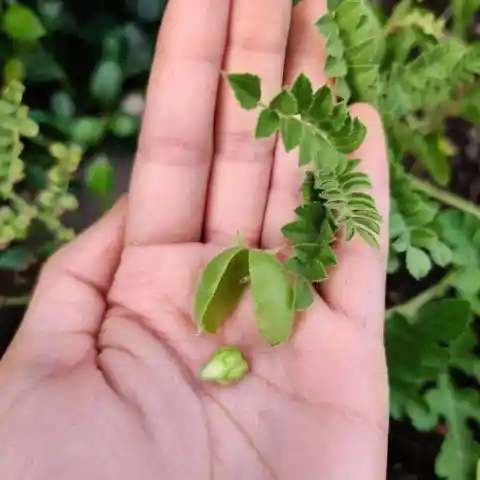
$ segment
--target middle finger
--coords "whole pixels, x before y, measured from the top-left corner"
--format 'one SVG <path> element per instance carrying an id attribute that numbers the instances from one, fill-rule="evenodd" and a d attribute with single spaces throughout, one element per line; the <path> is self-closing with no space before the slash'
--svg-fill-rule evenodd
<path id="1" fill-rule="evenodd" d="M 216 127 L 216 152 L 214 160 L 208 202 L 205 229 L 205 240 L 218 244 L 228 244 L 235 240 L 236 234 L 240 233 L 247 243 L 255 245 L 259 242 L 268 192 L 275 144 L 275 139 L 255 140 L 254 133 L 258 113 L 254 111 L 244 111 L 237 103 L 228 85 L 222 83 L 219 94 Z M 262 98 L 265 103 L 281 89 L 283 79 L 285 58 L 290 22 L 292 0 L 234 0 L 231 15 L 231 24 L 224 64 L 224 69 L 228 72 L 246 72 L 258 75 L 262 80 Z"/>

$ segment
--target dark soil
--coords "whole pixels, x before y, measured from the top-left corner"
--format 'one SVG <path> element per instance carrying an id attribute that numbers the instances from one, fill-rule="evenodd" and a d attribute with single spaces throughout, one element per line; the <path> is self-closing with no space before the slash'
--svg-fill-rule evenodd
<path id="1" fill-rule="evenodd" d="M 24 308 L 20 307 L 13 308 L 3 308 L 0 312 L 0 359 L 8 347 L 14 336 L 18 328 L 20 321 L 24 314 Z"/>
<path id="2" fill-rule="evenodd" d="M 437 480 L 434 471 L 434 462 L 442 442 L 442 436 L 434 432 L 421 434 L 411 425 L 405 421 L 400 422 L 392 421 L 390 426 L 389 445 L 388 480 Z"/>

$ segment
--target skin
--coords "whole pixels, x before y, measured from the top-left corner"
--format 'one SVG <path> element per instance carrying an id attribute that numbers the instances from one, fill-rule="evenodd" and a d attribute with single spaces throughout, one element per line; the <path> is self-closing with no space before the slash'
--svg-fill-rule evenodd
<path id="1" fill-rule="evenodd" d="M 253 245 L 271 249 L 283 244 L 279 228 L 292 219 L 301 179 L 295 153 L 287 155 L 276 140 L 253 141 L 256 113 L 242 111 L 219 76 L 221 70 L 258 73 L 263 79 L 266 99 L 303 71 L 319 86 L 326 82 L 320 67 L 324 57 L 323 40 L 311 24 L 326 10 L 323 0 L 306 0 L 292 11 L 291 0 L 171 0 L 161 29 L 148 94 L 148 100 L 129 193 L 106 216 L 55 255 L 44 267 L 24 322 L 0 366 L 0 478 L 22 480 L 232 479 L 373 480 L 385 478 L 388 422 L 386 365 L 382 343 L 388 224 L 384 221 L 380 251 L 356 241 L 336 245 L 340 264 L 319 291 L 314 306 L 298 320 L 292 341 L 272 350 L 258 335 L 248 294 L 228 324 L 215 336 L 197 336 L 191 315 L 195 286 L 202 268 L 216 252 L 235 243 L 237 230 Z M 352 111 L 368 126 L 369 136 L 357 154 L 374 184 L 373 192 L 383 217 L 388 220 L 389 204 L 387 156 L 381 122 L 372 107 L 356 104 Z M 224 387 L 199 382 L 196 373 L 219 345 L 234 344 L 244 351 L 253 370 L 239 385 Z"/>

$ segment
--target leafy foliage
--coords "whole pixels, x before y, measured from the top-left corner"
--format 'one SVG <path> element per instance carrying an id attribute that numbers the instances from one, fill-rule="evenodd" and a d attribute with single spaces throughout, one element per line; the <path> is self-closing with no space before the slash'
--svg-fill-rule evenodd
<path id="1" fill-rule="evenodd" d="M 392 179 L 391 186 L 392 193 L 390 227 L 391 249 L 391 258 L 397 259 L 396 264 L 398 268 L 398 255 L 405 255 L 406 266 L 410 274 L 417 279 L 425 277 L 431 270 L 435 264 L 441 267 L 447 266 L 451 260 L 451 252 L 449 246 L 441 239 L 436 222 L 439 209 L 437 204 L 428 200 L 425 195 L 416 189 L 411 179 L 398 164 L 392 162 L 391 175 Z"/>
<path id="2" fill-rule="evenodd" d="M 450 99 L 454 89 L 472 83 L 480 71 L 480 51 L 477 46 L 470 46 L 455 37 L 446 37 L 433 46 L 425 47 L 421 55 L 404 65 L 396 63 L 385 77 L 384 91 L 381 108 L 388 113 L 387 118 L 403 118 L 424 109 L 432 110 Z"/>
<path id="3" fill-rule="evenodd" d="M 436 473 L 441 478 L 464 480 L 472 478 L 474 467 L 479 456 L 479 445 L 475 442 L 468 422 L 478 418 L 473 409 L 478 402 L 478 390 L 465 392 L 458 390 L 453 373 L 459 369 L 478 380 L 478 358 L 474 356 L 475 337 L 472 330 L 471 311 L 478 313 L 479 282 L 477 261 L 480 248 L 476 235 L 478 228 L 477 218 L 467 202 L 456 202 L 447 194 L 417 179 L 407 172 L 404 161 L 406 155 L 414 158 L 417 172 L 420 166 L 439 186 L 448 186 L 452 177 L 450 159 L 453 153 L 446 140 L 445 121 L 450 116 L 459 114 L 471 121 L 477 122 L 476 93 L 480 66 L 478 44 L 466 43 L 466 23 L 460 12 L 470 3 L 471 13 L 476 9 L 471 2 L 453 2 L 454 28 L 461 36 L 451 36 L 443 18 L 439 18 L 410 0 L 403 0 L 385 22 L 385 48 L 380 70 L 380 96 L 377 104 L 387 130 L 391 155 L 391 209 L 390 234 L 391 240 L 390 273 L 398 271 L 403 264 L 413 277 L 419 279 L 427 276 L 434 268 L 451 268 L 450 272 L 440 283 L 421 293 L 403 306 L 394 307 L 387 321 L 386 341 L 391 389 L 391 413 L 396 418 L 407 416 L 419 430 L 432 430 L 441 421 L 446 421 L 447 433 L 436 463 Z M 444 295 L 449 290 L 460 298 L 429 303 L 432 298 Z M 444 211 L 438 201 L 470 212 L 466 214 L 451 209 Z"/>
<path id="4" fill-rule="evenodd" d="M 456 266 L 455 274 L 453 278 L 452 285 L 458 292 L 461 297 L 467 299 L 476 315 L 480 316 L 480 219 L 452 210 L 445 210 L 439 216 L 438 221 L 440 228 L 440 235 L 449 246 L 452 252 L 452 264 Z"/>
<path id="5" fill-rule="evenodd" d="M 326 75 L 335 79 L 335 89 L 338 95 L 348 101 L 353 90 L 354 97 L 367 101 L 374 102 L 378 94 L 379 80 L 379 62 L 383 49 L 383 38 L 379 22 L 369 2 L 362 0 L 329 1 L 329 12 L 316 23 L 317 28 L 326 38 L 326 49 L 328 54 L 325 66 Z"/>
<path id="6" fill-rule="evenodd" d="M 475 339 L 471 321 L 472 317 L 469 302 L 464 300 L 448 299 L 430 303 L 419 310 L 413 319 L 397 313 L 391 315 L 387 323 L 386 340 L 391 388 L 391 412 L 394 418 L 402 418 L 404 414 L 409 416 L 416 427 L 421 430 L 430 430 L 437 426 L 440 421 L 446 421 L 447 431 L 441 450 L 436 462 L 436 472 L 442 478 L 457 479 L 462 480 L 472 478 L 473 472 L 480 449 L 480 444 L 475 442 L 468 424 L 472 420 L 480 424 L 480 416 L 478 412 L 480 397 L 478 390 L 458 390 L 451 376 L 451 367 L 465 369 L 466 373 L 471 374 L 471 363 L 480 364 L 479 359 L 474 356 L 473 349 Z"/>
<path id="7" fill-rule="evenodd" d="M 406 47 L 411 47 L 419 42 L 422 42 L 422 34 L 428 37 L 432 37 L 437 40 L 444 38 L 447 32 L 446 31 L 445 19 L 441 17 L 436 17 L 434 13 L 424 8 L 416 6 L 412 0 L 403 0 L 397 4 L 388 21 L 387 26 L 387 33 L 390 35 L 394 33 L 399 33 L 407 36 L 408 40 L 404 39 L 400 42 L 405 44 L 401 49 L 405 51 Z"/>
<path id="8" fill-rule="evenodd" d="M 91 69 L 91 81 L 86 85 L 74 85 L 75 71 L 66 71 L 79 65 L 75 61 L 61 65 L 61 51 L 51 47 L 65 43 L 65 38 L 89 36 L 93 30 L 86 27 L 74 10 L 67 10 L 63 2 L 39 2 L 38 10 L 22 3 L 10 2 L 2 8 L 1 17 L 0 56 L 3 66 L 4 87 L 0 104 L 0 150 L 0 268 L 17 271 L 42 260 L 56 249 L 59 244 L 72 238 L 75 233 L 62 222 L 64 214 L 77 208 L 77 200 L 70 185 L 78 181 L 77 171 L 85 151 L 95 146 L 97 155 L 85 174 L 85 185 L 98 195 L 103 205 L 108 208 L 107 192 L 113 189 L 113 170 L 104 152 L 98 152 L 98 145 L 109 133 L 123 138 L 135 135 L 138 129 L 138 112 L 132 115 L 120 108 L 123 83 L 129 76 L 125 73 L 127 65 L 121 62 L 127 34 L 135 29 L 131 24 L 123 31 L 115 33 L 116 26 L 104 37 L 98 38 L 102 48 L 102 60 Z M 38 84 L 49 86 L 39 94 L 29 95 L 29 91 L 35 92 Z M 85 101 L 85 92 L 90 92 L 94 107 Z M 146 74 L 150 65 L 148 58 L 143 67 Z M 44 103 L 45 93 L 51 94 L 50 102 Z M 112 109 L 110 114 L 100 113 L 106 107 Z M 90 42 L 87 51 L 95 50 Z M 24 79 L 30 88 L 25 92 Z M 40 126 L 48 138 L 39 132 Z M 25 102 L 34 107 L 28 109 Z"/>
<path id="9" fill-rule="evenodd" d="M 48 128 L 57 139 L 72 140 L 87 147 L 95 146 L 112 136 L 134 140 L 139 128 L 138 118 L 143 108 L 144 92 L 153 55 L 157 26 L 151 23 L 160 20 L 165 6 L 165 1 L 151 2 L 147 0 L 122 0 L 112 9 L 106 4 L 91 2 L 65 2 L 61 0 L 37 2 L 38 6 L 35 10 L 22 2 L 14 2 L 6 7 L 2 17 L 2 25 L 7 37 L 0 37 L 0 57 L 5 65 L 4 72 L 16 70 L 15 78 L 23 80 L 26 76 L 33 92 L 41 92 L 40 96 L 32 95 L 29 100 L 35 120 Z M 66 45 L 73 46 L 76 61 L 72 62 Z M 50 96 L 50 102 L 45 102 L 45 90 Z"/>
<path id="10" fill-rule="evenodd" d="M 24 87 L 20 83 L 12 82 L 9 86 L 5 87 L 0 98 L 0 162 L 2 175 L 0 179 L 0 197 L 3 201 L 3 205 L 0 209 L 0 245 L 4 248 L 10 245 L 14 241 L 26 238 L 30 227 L 34 221 L 38 220 L 53 233 L 56 240 L 62 241 L 69 240 L 74 233 L 64 227 L 58 218 L 66 211 L 75 209 L 77 205 L 76 198 L 67 192 L 70 176 L 76 169 L 80 161 L 82 152 L 79 148 L 58 143 L 53 143 L 48 146 L 53 162 L 48 171 L 46 185 L 38 192 L 34 201 L 28 202 L 21 196 L 17 194 L 15 187 L 25 177 L 24 164 L 21 157 L 24 147 L 21 137 L 32 138 L 38 138 L 39 130 L 37 124 L 29 118 L 28 109 L 22 102 Z"/>
<path id="11" fill-rule="evenodd" d="M 468 425 L 468 421 L 475 421 L 478 425 L 480 418 L 478 407 L 480 400 L 480 395 L 478 391 L 473 389 L 461 390 L 456 387 L 446 374 L 440 377 L 438 388 L 427 393 L 427 401 L 432 413 L 446 418 L 448 425 L 448 431 L 435 465 L 436 472 L 440 477 L 456 479 L 472 478 L 477 460 L 480 454 L 480 444 L 474 440 L 472 432 Z"/>
<path id="12" fill-rule="evenodd" d="M 453 21 L 453 32 L 457 35 L 464 38 L 468 35 L 472 20 L 474 19 L 476 14 L 480 8 L 480 4 L 479 0 L 453 0 L 452 5 Z"/>
<path id="13" fill-rule="evenodd" d="M 389 372 L 393 395 L 397 386 L 401 389 L 408 385 L 417 390 L 425 382 L 437 379 L 440 373 L 444 372 L 448 366 L 450 358 L 456 354 L 456 342 L 468 328 L 471 321 L 471 311 L 467 301 L 454 299 L 444 299 L 427 305 L 421 308 L 413 319 L 394 312 L 388 320 L 386 332 L 387 355 L 390 368 Z"/>

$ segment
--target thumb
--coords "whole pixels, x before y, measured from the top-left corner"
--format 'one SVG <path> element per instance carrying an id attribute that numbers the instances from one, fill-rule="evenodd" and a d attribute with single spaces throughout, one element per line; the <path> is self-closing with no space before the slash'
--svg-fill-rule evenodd
<path id="1" fill-rule="evenodd" d="M 126 205 L 126 199 L 121 199 L 105 216 L 50 258 L 43 268 L 25 317 L 20 328 L 3 360 L 23 363 L 50 371 L 72 367 L 89 356 L 94 357 L 96 337 L 106 307 L 104 297 L 110 286 L 121 256 Z"/>

